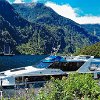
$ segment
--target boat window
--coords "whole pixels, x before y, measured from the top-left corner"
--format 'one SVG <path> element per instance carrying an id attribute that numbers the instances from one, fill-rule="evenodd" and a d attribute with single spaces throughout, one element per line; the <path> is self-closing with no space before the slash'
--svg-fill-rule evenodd
<path id="1" fill-rule="evenodd" d="M 9 71 L 13 72 L 22 70 L 26 70 L 25 69 L 24 67 L 20 68 L 12 69 Z"/>
<path id="2" fill-rule="evenodd" d="M 27 82 L 32 82 L 30 83 L 35 82 L 46 81 L 50 80 L 51 76 L 55 78 L 56 79 L 57 78 L 62 79 L 62 76 L 67 76 L 65 75 L 59 74 L 61 75 L 48 75 L 34 76 L 24 76 L 16 77 L 15 80 L 16 83 L 25 83 L 26 78 L 27 78 Z"/>
<path id="3" fill-rule="evenodd" d="M 34 66 L 37 68 L 47 68 L 53 63 L 47 62 L 41 62 L 38 64 Z"/>
<path id="4" fill-rule="evenodd" d="M 15 78 L 15 82 L 18 83 L 24 83 L 26 78 L 28 79 L 27 82 L 34 82 L 38 81 L 36 82 L 41 81 L 46 81 L 50 80 L 50 76 L 48 75 L 44 76 L 30 76 L 18 77 Z"/>
<path id="5" fill-rule="evenodd" d="M 0 73 L 0 75 L 4 75 L 4 73 Z"/>
<path id="6" fill-rule="evenodd" d="M 0 73 L 0 76 L 6 76 L 5 73 Z"/>
<path id="7" fill-rule="evenodd" d="M 53 64 L 48 67 L 50 68 L 57 69 L 61 69 L 63 71 L 76 71 L 85 63 L 83 62 L 54 62 Z"/>

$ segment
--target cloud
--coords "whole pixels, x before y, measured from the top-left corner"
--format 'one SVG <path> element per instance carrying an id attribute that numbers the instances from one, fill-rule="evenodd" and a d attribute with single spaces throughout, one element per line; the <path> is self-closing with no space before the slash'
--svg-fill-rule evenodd
<path id="1" fill-rule="evenodd" d="M 10 3 L 12 2 L 10 0 L 6 0 Z"/>
<path id="2" fill-rule="evenodd" d="M 76 17 L 75 21 L 81 24 L 100 24 L 100 17 L 92 16 L 84 16 L 82 17 Z"/>
<path id="3" fill-rule="evenodd" d="M 94 16 L 90 16 L 88 15 L 79 17 L 81 16 L 79 14 L 81 10 L 77 8 L 72 8 L 69 4 L 59 5 L 51 2 L 47 2 L 45 5 L 52 8 L 52 9 L 60 15 L 65 17 L 68 18 L 69 18 L 76 22 L 80 24 L 98 24 L 96 23 L 100 24 L 100 17 Z"/>
<path id="4" fill-rule="evenodd" d="M 12 3 L 24 3 L 24 1 L 22 0 L 16 0 Z"/>
<path id="5" fill-rule="evenodd" d="M 32 0 L 32 2 L 38 2 L 38 0 Z"/>
<path id="6" fill-rule="evenodd" d="M 75 9 L 74 9 L 69 5 L 68 4 L 64 5 L 58 5 L 51 2 L 47 2 L 45 5 L 52 8 L 54 11 L 63 16 L 69 18 L 75 18 L 77 15 L 77 13 L 75 13 Z"/>
<path id="7" fill-rule="evenodd" d="M 33 0 L 31 1 L 36 3 L 39 2 L 44 3 L 48 1 L 46 0 Z"/>

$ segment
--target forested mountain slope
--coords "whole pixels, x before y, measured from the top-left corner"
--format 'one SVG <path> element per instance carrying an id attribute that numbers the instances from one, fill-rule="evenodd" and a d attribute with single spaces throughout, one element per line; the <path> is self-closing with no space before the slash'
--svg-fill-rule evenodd
<path id="1" fill-rule="evenodd" d="M 52 47 L 56 47 L 59 45 L 61 45 L 59 52 L 62 53 L 62 52 L 71 53 L 75 52 L 77 49 L 97 42 L 100 41 L 96 36 L 90 34 L 85 30 L 80 25 L 69 19 L 63 17 L 54 12 L 51 8 L 44 6 L 46 5 L 40 4 L 36 4 L 32 3 L 28 4 L 14 4 L 12 5 L 5 1 L 0 0 L 0 44 L 0 52 L 3 52 L 3 47 L 5 44 L 10 45 L 10 46 L 13 50 L 14 53 L 18 53 L 17 52 L 25 54 L 47 54 L 51 52 L 52 51 Z"/>
<path id="2" fill-rule="evenodd" d="M 100 57 L 100 42 L 97 43 L 89 46 L 87 46 L 85 47 L 76 52 L 77 55 L 81 54 L 84 55 L 91 55 L 96 57 Z"/>
<path id="3" fill-rule="evenodd" d="M 93 36 L 98 36 L 100 39 L 100 24 L 83 24 L 82 27 L 86 29 L 89 33 L 95 35 Z"/>

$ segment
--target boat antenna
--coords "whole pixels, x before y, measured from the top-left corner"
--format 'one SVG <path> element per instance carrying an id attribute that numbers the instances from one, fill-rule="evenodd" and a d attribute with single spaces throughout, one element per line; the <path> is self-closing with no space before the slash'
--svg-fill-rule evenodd
<path id="1" fill-rule="evenodd" d="M 51 52 L 51 54 L 56 55 L 60 48 L 60 45 L 58 45 L 57 48 L 53 47 L 52 48 L 54 52 Z"/>
<path id="2" fill-rule="evenodd" d="M 95 36 L 96 34 L 96 30 L 94 29 L 93 35 Z"/>
<path id="3" fill-rule="evenodd" d="M 40 30 L 38 33 L 38 39 L 37 40 L 38 46 L 40 49 Z"/>

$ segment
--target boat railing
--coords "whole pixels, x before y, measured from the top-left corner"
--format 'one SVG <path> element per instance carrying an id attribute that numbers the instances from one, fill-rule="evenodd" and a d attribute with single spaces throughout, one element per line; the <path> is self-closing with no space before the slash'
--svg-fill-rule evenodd
<path id="1" fill-rule="evenodd" d="M 36 81 L 34 82 L 19 82 L 15 84 L 15 88 L 17 89 L 22 88 L 27 88 L 25 87 L 29 88 L 33 87 L 36 88 L 43 87 L 47 81 Z"/>
<path id="2" fill-rule="evenodd" d="M 94 57 L 95 56 L 91 56 L 79 69 L 78 70 L 79 73 L 86 73 L 90 71 L 89 68 L 91 64 L 92 60 Z"/>
<path id="3" fill-rule="evenodd" d="M 31 84 L 40 83 L 46 83 L 46 81 L 41 81 L 29 82 L 27 80 L 27 84 Z M 24 82 L 16 82 L 16 84 L 20 85 L 24 85 L 26 83 Z"/>
<path id="4" fill-rule="evenodd" d="M 68 59 L 75 59 L 73 60 L 81 59 L 79 60 L 83 59 L 82 60 L 91 58 L 92 57 L 93 59 L 93 56 L 84 55 L 74 56 L 70 55 L 72 56 L 65 56 L 63 57 L 67 60 Z"/>

